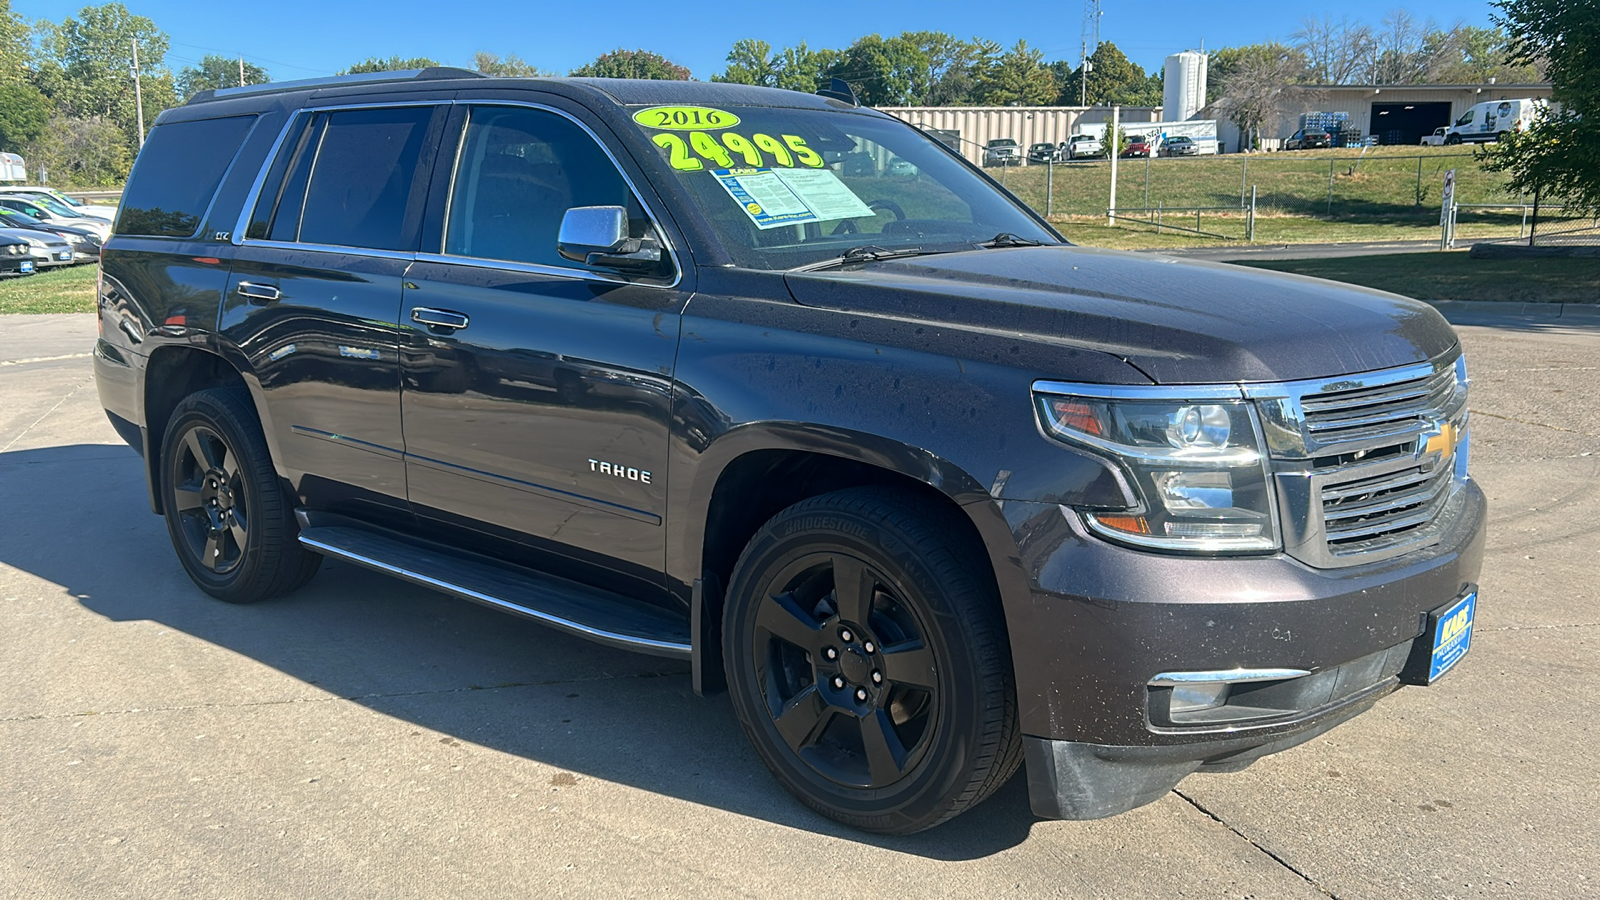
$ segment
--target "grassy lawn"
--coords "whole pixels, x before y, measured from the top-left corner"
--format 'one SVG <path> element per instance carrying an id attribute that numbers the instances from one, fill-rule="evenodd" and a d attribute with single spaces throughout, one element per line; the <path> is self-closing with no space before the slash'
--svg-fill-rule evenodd
<path id="1" fill-rule="evenodd" d="M 98 266 L 92 264 L 58 268 L 30 276 L 9 278 L 0 282 L 0 314 L 15 313 L 62 313 L 71 312 L 92 313 L 95 308 L 95 287 Z"/>
<path id="2" fill-rule="evenodd" d="M 1516 202 L 1501 186 L 1501 176 L 1481 171 L 1469 148 L 1382 147 L 1264 154 L 1234 154 L 1198 157 L 1119 160 L 1118 207 L 1241 207 L 1253 185 L 1257 191 L 1258 213 L 1369 217 L 1402 215 L 1437 218 L 1444 172 L 1454 168 L 1457 174 L 1457 203 L 1466 204 Z M 987 169 L 989 174 L 1039 211 L 1049 208 L 1050 215 L 1103 215 L 1109 199 L 1110 167 L 1108 160 L 1059 164 L 1050 175 L 1044 165 Z"/>
<path id="3" fill-rule="evenodd" d="M 1600 259 L 1550 258 L 1523 260 L 1470 258 L 1467 253 L 1458 251 L 1327 259 L 1243 261 L 1239 264 L 1363 285 L 1424 300 L 1455 300 L 1594 303 L 1600 300 Z"/>

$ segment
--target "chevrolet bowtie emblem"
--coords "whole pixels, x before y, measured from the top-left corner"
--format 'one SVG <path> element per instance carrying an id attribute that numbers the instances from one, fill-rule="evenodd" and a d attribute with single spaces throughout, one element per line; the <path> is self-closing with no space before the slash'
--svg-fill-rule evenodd
<path id="1" fill-rule="evenodd" d="M 1438 424 L 1436 433 L 1429 435 L 1422 449 L 1421 456 L 1438 452 L 1442 456 L 1447 457 L 1453 453 L 1457 443 L 1457 434 L 1456 427 L 1450 421 Z"/>

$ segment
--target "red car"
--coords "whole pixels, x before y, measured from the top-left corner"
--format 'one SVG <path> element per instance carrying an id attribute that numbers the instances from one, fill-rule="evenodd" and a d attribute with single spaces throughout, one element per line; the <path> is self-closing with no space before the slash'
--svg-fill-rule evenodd
<path id="1" fill-rule="evenodd" d="M 1123 158 L 1151 157 L 1155 155 L 1156 139 L 1138 135 L 1130 135 L 1126 147 L 1120 155 Z"/>

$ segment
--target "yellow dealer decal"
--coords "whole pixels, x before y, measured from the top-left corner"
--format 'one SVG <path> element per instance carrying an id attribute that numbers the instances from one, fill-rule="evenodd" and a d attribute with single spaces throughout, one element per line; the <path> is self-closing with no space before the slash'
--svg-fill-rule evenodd
<path id="1" fill-rule="evenodd" d="M 740 117 L 723 110 L 693 106 L 659 106 L 640 110 L 632 116 L 637 123 L 651 129 L 675 131 L 717 130 L 737 126 L 740 122 Z"/>

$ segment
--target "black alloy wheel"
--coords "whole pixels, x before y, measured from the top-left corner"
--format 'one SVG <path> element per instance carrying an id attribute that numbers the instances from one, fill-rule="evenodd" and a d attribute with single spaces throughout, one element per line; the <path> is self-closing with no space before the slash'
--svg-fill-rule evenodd
<path id="1" fill-rule="evenodd" d="M 856 488 L 810 498 L 779 513 L 752 537 L 733 572 L 724 613 L 725 663 L 734 707 L 757 752 L 787 790 L 817 812 L 860 829 L 906 834 L 933 826 L 984 800 L 1016 770 L 1021 753 L 1008 644 L 998 594 L 980 544 L 954 509 L 927 497 L 880 488 Z"/>
<path id="2" fill-rule="evenodd" d="M 936 728 L 938 679 L 934 658 L 925 638 L 927 628 L 898 594 L 892 581 L 872 564 L 847 553 L 820 551 L 801 555 L 779 572 L 756 602 L 754 676 L 763 689 L 766 715 L 791 751 L 818 774 L 841 785 L 873 790 L 893 785 L 919 763 Z"/>
<path id="3" fill-rule="evenodd" d="M 211 388 L 187 396 L 172 413 L 161 449 L 161 499 L 170 537 L 182 565 L 199 588 L 227 602 L 248 603 L 291 591 L 306 583 L 316 572 L 322 558 L 300 545 L 291 502 L 280 483 L 248 394 L 241 388 Z"/>
<path id="4" fill-rule="evenodd" d="M 196 422 L 185 431 L 172 463 L 175 467 L 171 500 L 185 550 L 204 568 L 218 575 L 227 575 L 241 564 L 247 546 L 250 515 L 246 490 L 239 468 L 238 456 L 214 429 Z"/>

